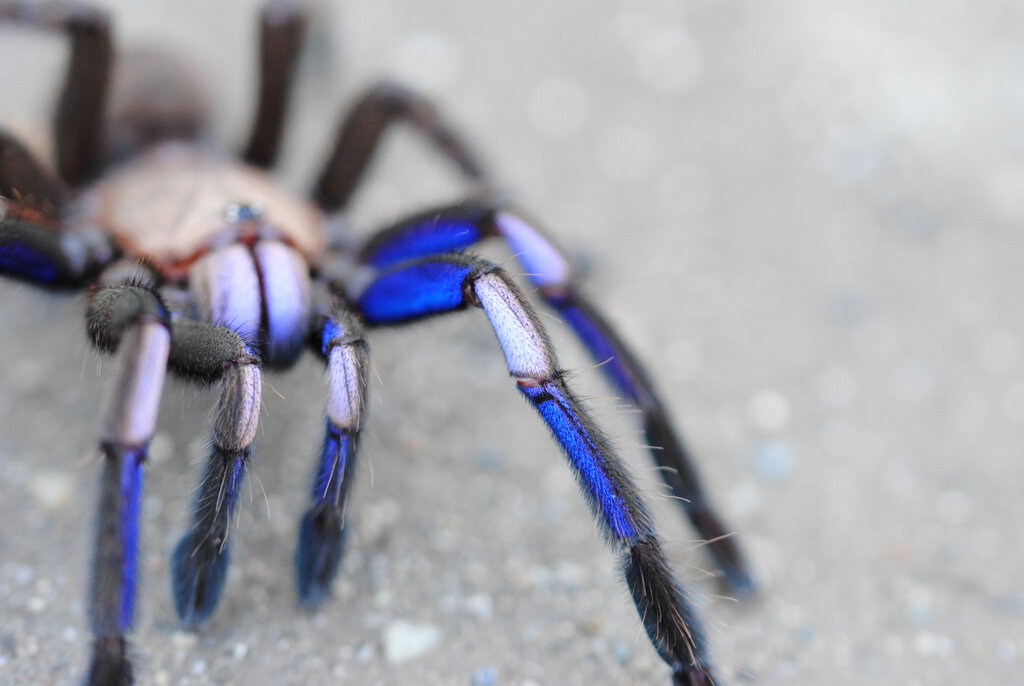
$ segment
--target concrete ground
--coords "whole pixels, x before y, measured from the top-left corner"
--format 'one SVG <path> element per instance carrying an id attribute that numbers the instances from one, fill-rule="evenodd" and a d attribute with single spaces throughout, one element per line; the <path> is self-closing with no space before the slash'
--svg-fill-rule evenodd
<path id="1" fill-rule="evenodd" d="M 752 560 L 762 588 L 756 602 L 737 603 L 720 596 L 698 542 L 658 487 L 634 423 L 557 321 L 548 316 L 567 365 L 646 486 L 675 565 L 699 596 L 722 682 L 790 685 L 1016 683 L 1024 666 L 1024 466 L 1024 310 L 1019 304 L 1024 272 L 1024 6 L 1014 0 L 876 1 L 747 3 L 736 0 L 481 3 L 382 0 L 331 5 L 320 16 L 300 91 L 284 176 L 302 189 L 318 165 L 342 101 L 382 74 L 394 75 L 436 98 L 483 152 L 516 200 L 551 228 L 583 267 L 585 285 L 640 352 L 697 453 L 711 490 Z M 294 533 L 319 436 L 325 384 L 312 361 L 269 381 L 251 497 L 240 514 L 228 587 L 216 618 L 198 635 L 178 631 L 168 590 L 168 551 L 185 526 L 211 396 L 181 383 L 169 387 L 147 482 L 141 611 L 134 642 L 140 684 L 461 684 L 507 686 L 667 683 L 667 671 L 651 649 L 607 551 L 556 448 L 513 388 L 483 316 L 468 313 L 373 336 L 374 381 L 349 553 L 334 597 L 315 615 L 296 608 L 291 569 Z M 109 361 L 90 350 L 83 335 L 81 297 L 52 297 L 11 282 L 1 282 L 0 310 L 0 684 L 77 684 L 87 659 L 84 602 L 97 468 L 94 449 Z M 115 9 L 124 42 L 169 44 L 203 68 L 222 140 L 241 140 L 251 97 L 254 3 L 177 0 Z M 460 192 L 447 170 L 404 131 L 393 137 L 352 218 L 356 231 Z M 0 123 L 36 141 L 61 56 L 60 42 L 0 30 Z"/>

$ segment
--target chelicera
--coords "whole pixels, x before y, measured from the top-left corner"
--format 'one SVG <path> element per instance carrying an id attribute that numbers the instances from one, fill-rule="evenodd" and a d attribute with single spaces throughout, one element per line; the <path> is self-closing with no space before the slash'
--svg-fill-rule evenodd
<path id="1" fill-rule="evenodd" d="M 125 685 L 133 681 L 128 642 L 135 606 L 142 475 L 167 372 L 219 388 L 208 457 L 197 491 L 191 525 L 172 554 L 172 587 L 177 611 L 185 627 L 197 628 L 214 612 L 223 589 L 229 554 L 228 532 L 257 432 L 264 369 L 289 367 L 307 347 L 324 359 L 329 381 L 325 430 L 304 517 L 297 530 L 296 574 L 299 603 L 315 607 L 328 596 L 353 519 L 345 516 L 366 404 L 368 359 L 365 331 L 474 307 L 484 309 L 519 390 L 544 421 L 570 463 L 610 546 L 621 553 L 625 580 L 653 646 L 670 667 L 674 684 L 711 684 L 715 681 L 697 616 L 670 568 L 645 506 L 613 448 L 568 386 L 547 334 L 528 300 L 505 271 L 464 251 L 489 237 L 505 241 L 541 298 L 577 333 L 619 393 L 638 408 L 661 475 L 710 549 L 725 582 L 737 593 L 749 592 L 753 585 L 734 541 L 710 507 L 691 461 L 642 366 L 575 284 L 567 260 L 539 228 L 498 196 L 469 146 L 431 104 L 413 91 L 388 83 L 371 86 L 343 118 L 333 147 L 309 199 L 293 196 L 268 175 L 278 153 L 292 79 L 309 17 L 303 3 L 270 1 L 261 16 L 261 64 L 258 105 L 248 143 L 237 157 L 218 152 L 202 138 L 204 114 L 187 82 L 166 61 L 136 60 L 113 81 L 114 45 L 108 16 L 80 2 L 0 2 L 0 20 L 66 35 L 71 51 L 55 121 L 55 173 L 10 134 L 0 132 L 0 273 L 51 289 L 88 289 L 87 332 L 97 349 L 116 355 L 116 376 L 99 442 L 102 466 L 88 621 L 94 642 L 87 680 L 93 686 Z M 342 249 L 329 218 L 345 210 L 385 132 L 396 123 L 410 125 L 461 171 L 474 190 L 469 200 L 411 215 L 378 232 L 356 249 Z"/>

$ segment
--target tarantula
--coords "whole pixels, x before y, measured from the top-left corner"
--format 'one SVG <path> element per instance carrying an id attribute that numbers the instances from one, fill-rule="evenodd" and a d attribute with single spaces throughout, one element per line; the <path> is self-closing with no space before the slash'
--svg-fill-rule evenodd
<path id="1" fill-rule="evenodd" d="M 140 502 L 143 471 L 167 372 L 220 388 L 208 459 L 195 500 L 192 525 L 172 554 L 172 583 L 175 605 L 184 627 L 197 628 L 213 613 L 223 588 L 229 556 L 227 535 L 256 436 L 264 368 L 289 368 L 307 345 L 324 360 L 329 378 L 325 434 L 312 481 L 311 504 L 299 524 L 296 563 L 298 600 L 313 607 L 327 596 L 341 559 L 350 522 L 344 517 L 366 405 L 368 354 L 364 331 L 476 306 L 485 310 L 518 389 L 539 414 L 565 454 L 611 547 L 621 552 L 623 573 L 647 633 L 678 684 L 709 685 L 715 681 L 697 616 L 667 562 L 650 517 L 617 454 L 570 390 L 551 343 L 531 305 L 505 271 L 464 251 L 491 236 L 505 241 L 540 296 L 575 331 L 619 392 L 640 410 L 648 442 L 665 481 L 708 546 L 730 587 L 742 593 L 753 586 L 735 543 L 708 504 L 691 461 L 642 366 L 575 284 L 566 259 L 535 225 L 492 192 L 489 176 L 463 139 L 423 96 L 384 82 L 368 89 L 345 116 L 310 199 L 293 196 L 266 174 L 277 156 L 294 73 L 309 16 L 302 2 L 270 1 L 261 15 L 261 63 L 258 103 L 249 142 L 237 158 L 220 153 L 201 139 L 205 114 L 186 83 L 164 61 L 134 60 L 118 73 L 120 98 L 113 98 L 114 45 L 109 17 L 88 3 L 2 1 L 0 21 L 66 34 L 71 50 L 55 120 L 55 174 L 8 133 L 0 132 L 0 273 L 51 289 L 88 289 L 87 333 L 98 350 L 117 354 L 117 371 L 99 445 L 103 460 L 88 619 L 93 638 L 88 683 L 95 686 L 132 683 L 128 645 L 136 594 Z M 461 172 L 475 190 L 471 200 L 415 214 L 379 231 L 355 250 L 341 248 L 330 218 L 346 209 L 386 131 L 396 123 L 409 124 Z"/>

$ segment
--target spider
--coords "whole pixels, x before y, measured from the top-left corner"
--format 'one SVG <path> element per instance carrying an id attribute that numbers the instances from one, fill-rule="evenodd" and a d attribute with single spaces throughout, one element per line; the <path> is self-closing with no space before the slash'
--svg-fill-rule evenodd
<path id="1" fill-rule="evenodd" d="M 66 35 L 71 50 L 54 124 L 55 173 L 10 134 L 0 131 L 0 273 L 50 289 L 88 289 L 86 328 L 92 345 L 118 359 L 110 400 L 99 440 L 102 468 L 88 612 L 92 655 L 86 682 L 92 686 L 126 685 L 134 681 L 128 639 L 134 615 L 143 470 L 167 373 L 219 388 L 208 457 L 197 491 L 191 525 L 172 553 L 173 602 L 185 628 L 197 629 L 213 614 L 223 590 L 230 552 L 228 533 L 251 455 L 260 410 L 263 370 L 289 368 L 307 347 L 322 357 L 328 377 L 325 430 L 312 480 L 309 507 L 299 523 L 295 570 L 299 603 L 314 608 L 328 597 L 352 522 L 346 518 L 368 388 L 366 331 L 475 307 L 485 311 L 518 389 L 540 416 L 565 454 L 610 546 L 621 554 L 623 576 L 653 646 L 670 668 L 675 685 L 715 683 L 699 619 L 671 570 L 645 505 L 615 450 L 571 391 L 547 334 L 530 302 L 504 270 L 465 251 L 490 237 L 506 243 L 542 300 L 567 323 L 603 368 L 615 390 L 640 410 L 648 444 L 666 483 L 707 545 L 726 583 L 741 595 L 754 588 L 739 549 L 709 503 L 692 462 L 643 367 L 576 284 L 566 259 L 536 223 L 494 192 L 491 180 L 469 145 L 425 97 L 394 83 L 373 84 L 345 115 L 310 198 L 297 197 L 278 185 L 267 171 L 275 163 L 288 107 L 290 87 L 309 21 L 309 9 L 300 1 L 270 0 L 262 11 L 258 105 L 248 142 L 237 157 L 213 149 L 202 138 L 205 113 L 186 78 L 167 59 L 133 59 L 114 75 L 114 44 L 109 16 L 87 3 L 1 0 L 0 20 Z M 333 218 L 346 210 L 385 133 L 397 123 L 410 126 L 461 172 L 473 190 L 467 200 L 404 217 L 356 247 L 347 246 Z"/>

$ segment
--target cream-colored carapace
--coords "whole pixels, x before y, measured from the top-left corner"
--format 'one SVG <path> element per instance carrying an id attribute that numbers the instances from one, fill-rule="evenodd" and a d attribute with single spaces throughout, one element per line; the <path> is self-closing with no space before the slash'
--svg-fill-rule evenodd
<path id="1" fill-rule="evenodd" d="M 219 158 L 182 143 L 166 143 L 153 148 L 100 181 L 85 204 L 93 210 L 95 221 L 112 234 L 124 252 L 146 259 L 150 265 L 172 281 L 185 277 L 192 262 L 211 248 L 243 238 L 238 232 L 269 230 L 312 262 L 325 246 L 322 212 L 314 205 L 283 188 L 279 182 L 259 169 L 227 158 Z M 240 207 L 258 209 L 259 222 L 246 222 L 230 216 L 232 209 Z"/>

